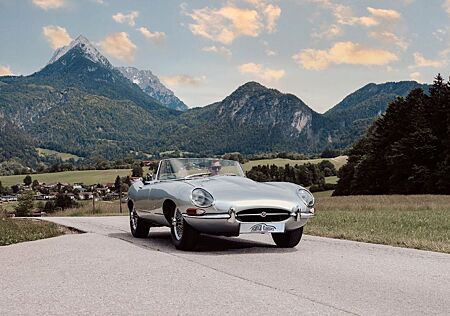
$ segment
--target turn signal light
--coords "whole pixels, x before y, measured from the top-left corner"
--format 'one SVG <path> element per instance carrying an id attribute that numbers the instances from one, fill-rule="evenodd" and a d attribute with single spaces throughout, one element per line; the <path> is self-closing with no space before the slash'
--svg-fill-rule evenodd
<path id="1" fill-rule="evenodd" d="M 203 215 L 205 212 L 206 211 L 202 209 L 192 208 L 188 208 L 186 211 L 187 215 Z"/>

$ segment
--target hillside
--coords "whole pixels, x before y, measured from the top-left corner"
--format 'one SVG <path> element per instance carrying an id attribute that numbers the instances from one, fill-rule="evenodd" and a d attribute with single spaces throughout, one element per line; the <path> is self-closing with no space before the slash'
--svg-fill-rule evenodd
<path id="1" fill-rule="evenodd" d="M 403 81 L 399 82 L 391 82 L 380 84 L 370 83 L 347 96 L 339 103 L 322 115 L 334 123 L 329 126 L 330 131 L 333 136 L 333 148 L 341 148 L 349 146 L 362 136 L 375 119 L 385 112 L 388 105 L 398 97 L 406 97 L 411 90 L 418 89 L 422 89 L 428 93 L 429 86 L 425 84 L 420 84 L 414 81 Z"/>
<path id="2" fill-rule="evenodd" d="M 405 96 L 411 89 L 420 88 L 427 90 L 427 86 L 412 81 L 380 84 L 369 84 L 349 95 L 341 102 L 324 114 L 317 113 L 296 96 L 265 87 L 257 82 L 249 82 L 239 87 L 223 100 L 201 108 L 189 109 L 149 71 L 142 71 L 132 67 L 116 68 L 85 38 L 80 36 L 69 45 L 57 50 L 46 66 L 30 76 L 0 77 L 0 115 L 4 131 L 0 145 L 1 152 L 0 162 L 15 158 L 27 166 L 36 167 L 42 157 L 38 156 L 35 147 L 71 154 L 81 157 L 102 157 L 109 160 L 138 154 L 151 153 L 177 149 L 207 155 L 238 151 L 244 154 L 279 151 L 294 151 L 306 153 L 318 153 L 327 148 L 346 148 L 360 138 L 374 119 L 384 112 L 389 102 L 400 96 Z"/>
<path id="3" fill-rule="evenodd" d="M 220 153 L 236 151 L 247 153 L 290 150 L 304 152 L 311 152 L 318 151 L 326 145 L 328 135 L 325 129 L 328 120 L 307 106 L 302 100 L 291 94 L 284 94 L 274 89 L 269 89 L 255 82 L 250 82 L 243 85 L 222 101 L 201 108 L 197 108 L 187 111 L 176 119 L 165 129 L 172 134 L 170 146 L 177 145 L 180 149 L 205 153 Z"/>
<path id="4" fill-rule="evenodd" d="M 367 133 L 350 151 L 348 163 L 342 167 L 337 188 L 333 194 L 338 195 L 391 194 L 450 194 L 450 183 L 448 175 L 450 168 L 450 145 L 448 136 L 450 132 L 450 85 L 438 76 L 429 91 L 429 95 L 420 90 L 415 90 L 409 93 L 407 97 L 399 99 L 389 105 L 385 114 L 373 124 Z"/>

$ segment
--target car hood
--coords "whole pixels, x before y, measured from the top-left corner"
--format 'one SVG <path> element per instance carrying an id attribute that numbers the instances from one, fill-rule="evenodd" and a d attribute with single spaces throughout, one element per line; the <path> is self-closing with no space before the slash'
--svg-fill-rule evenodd
<path id="1" fill-rule="evenodd" d="M 296 186 L 292 184 L 271 182 L 263 183 L 254 181 L 246 177 L 228 176 L 217 176 L 198 179 L 194 179 L 187 181 L 193 186 L 203 188 L 213 195 L 217 205 L 225 207 L 242 205 L 243 208 L 248 207 L 280 207 L 290 209 L 295 205 L 301 203 L 299 198 L 296 193 Z"/>

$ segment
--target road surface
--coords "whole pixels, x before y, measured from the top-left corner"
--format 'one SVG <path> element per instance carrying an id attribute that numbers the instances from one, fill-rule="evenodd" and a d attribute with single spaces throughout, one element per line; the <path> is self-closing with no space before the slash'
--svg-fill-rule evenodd
<path id="1" fill-rule="evenodd" d="M 92 315 L 164 315 L 182 314 L 201 315 L 277 314 L 282 315 L 338 315 L 342 314 L 371 315 L 450 315 L 450 255 L 423 251 L 324 238 L 305 236 L 296 249 L 276 249 L 269 235 L 246 235 L 241 238 L 231 238 L 202 236 L 197 252 L 183 252 L 175 250 L 171 244 L 169 230 L 165 228 L 152 229 L 148 239 L 135 239 L 129 234 L 127 217 L 85 217 L 81 218 L 45 218 L 50 221 L 79 229 L 88 233 L 67 235 L 54 238 L 0 247 L 0 315 L 32 314 L 47 315 L 87 314 Z"/>

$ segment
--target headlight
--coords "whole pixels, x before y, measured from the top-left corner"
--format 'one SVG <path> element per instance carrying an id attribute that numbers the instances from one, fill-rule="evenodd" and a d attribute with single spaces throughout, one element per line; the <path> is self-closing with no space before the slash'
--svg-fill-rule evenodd
<path id="1" fill-rule="evenodd" d="M 313 207 L 315 202 L 313 195 L 307 190 L 305 189 L 298 189 L 297 192 L 298 195 L 305 204 L 309 207 Z"/>
<path id="2" fill-rule="evenodd" d="M 205 190 L 200 188 L 197 188 L 193 190 L 191 195 L 191 199 L 194 205 L 200 207 L 208 207 L 212 205 L 214 201 L 214 199 L 210 193 Z"/>

